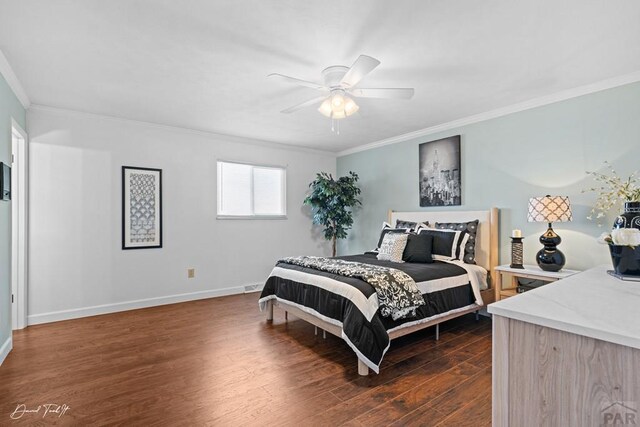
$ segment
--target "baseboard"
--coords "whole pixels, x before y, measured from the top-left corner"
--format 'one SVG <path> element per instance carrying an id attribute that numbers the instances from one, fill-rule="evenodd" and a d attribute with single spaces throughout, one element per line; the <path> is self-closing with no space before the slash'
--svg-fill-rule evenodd
<path id="1" fill-rule="evenodd" d="M 0 348 L 0 365 L 3 365 L 2 364 L 12 349 L 12 336 L 9 336 L 7 339 Z"/>
<path id="2" fill-rule="evenodd" d="M 257 285 L 244 285 L 241 286 L 174 295 L 130 301 L 73 309 L 30 315 L 27 318 L 28 325 L 33 325 L 100 315 L 144 308 L 184 302 L 245 293 L 247 286 L 253 287 Z M 256 288 L 256 292 L 260 290 Z"/>

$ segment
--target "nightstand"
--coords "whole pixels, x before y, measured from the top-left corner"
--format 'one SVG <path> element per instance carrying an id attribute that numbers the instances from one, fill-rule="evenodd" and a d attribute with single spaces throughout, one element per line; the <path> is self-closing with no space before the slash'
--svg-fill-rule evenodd
<path id="1" fill-rule="evenodd" d="M 495 268 L 496 276 L 495 297 L 495 301 L 509 297 L 517 294 L 518 278 L 524 278 L 548 282 L 552 282 L 569 277 L 580 272 L 576 270 L 563 269 L 557 272 L 551 272 L 545 271 L 535 265 L 524 265 L 524 269 L 512 268 L 508 265 L 502 265 Z M 511 287 L 507 288 L 503 288 L 503 276 L 511 276 Z"/>

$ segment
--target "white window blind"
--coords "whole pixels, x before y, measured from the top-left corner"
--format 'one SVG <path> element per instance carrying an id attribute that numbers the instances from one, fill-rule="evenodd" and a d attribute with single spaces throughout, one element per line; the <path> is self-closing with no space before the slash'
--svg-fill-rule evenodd
<path id="1" fill-rule="evenodd" d="M 245 218 L 263 217 L 261 218 L 275 217 L 280 218 L 286 216 L 286 169 L 278 167 L 264 166 L 218 161 L 217 166 L 217 187 L 218 207 L 217 211 L 218 217 Z"/>

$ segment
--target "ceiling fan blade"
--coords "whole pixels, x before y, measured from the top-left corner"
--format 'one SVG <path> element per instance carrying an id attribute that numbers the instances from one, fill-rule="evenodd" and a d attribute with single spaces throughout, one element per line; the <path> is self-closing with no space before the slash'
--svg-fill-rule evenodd
<path id="1" fill-rule="evenodd" d="M 281 111 L 281 112 L 286 114 L 294 112 L 299 110 L 319 103 L 328 97 L 324 96 L 321 96 L 293 106 Z"/>
<path id="2" fill-rule="evenodd" d="M 275 77 L 282 81 L 289 83 L 297 84 L 298 85 L 320 90 L 329 90 L 325 86 L 312 82 L 303 80 L 288 76 L 277 73 L 272 73 L 266 77 Z"/>
<path id="3" fill-rule="evenodd" d="M 380 61 L 367 55 L 360 55 L 344 76 L 340 84 L 346 87 L 352 87 L 359 83 L 362 79 L 380 64 Z"/>
<path id="4" fill-rule="evenodd" d="M 351 90 L 350 91 L 351 94 L 356 97 L 367 98 L 400 99 L 410 99 L 413 97 L 415 90 L 412 88 L 360 88 Z"/>

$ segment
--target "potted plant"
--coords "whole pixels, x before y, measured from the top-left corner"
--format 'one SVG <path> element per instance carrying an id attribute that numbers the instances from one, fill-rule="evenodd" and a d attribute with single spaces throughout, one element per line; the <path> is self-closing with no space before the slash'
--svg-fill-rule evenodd
<path id="1" fill-rule="evenodd" d="M 332 175 L 324 172 L 318 173 L 316 178 L 309 186 L 311 190 L 309 195 L 304 200 L 304 204 L 311 206 L 314 224 L 323 225 L 325 239 L 332 241 L 332 254 L 336 257 L 336 247 L 337 239 L 347 238 L 347 232 L 353 225 L 352 208 L 361 204 L 357 197 L 361 192 L 357 184 L 359 178 L 357 174 L 350 171 L 348 175 L 335 180 Z"/>
<path id="2" fill-rule="evenodd" d="M 615 273 L 621 275 L 640 276 L 640 230 L 636 228 L 618 228 L 609 233 L 603 233 L 600 238 L 600 242 L 608 244 L 610 251 L 613 265 Z"/>
<path id="3" fill-rule="evenodd" d="M 630 228 L 634 227 L 640 229 L 640 184 L 637 171 L 625 179 L 621 178 L 609 163 L 605 161 L 605 165 L 609 170 L 611 174 L 605 174 L 597 172 L 586 172 L 596 180 L 597 185 L 582 192 L 592 191 L 598 195 L 596 203 L 592 209 L 588 219 L 602 219 L 608 211 L 624 203 L 624 212 L 617 217 L 614 223 L 614 228 Z"/>

